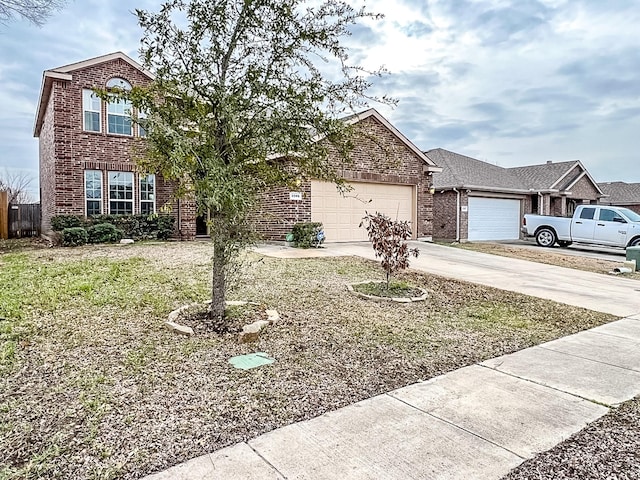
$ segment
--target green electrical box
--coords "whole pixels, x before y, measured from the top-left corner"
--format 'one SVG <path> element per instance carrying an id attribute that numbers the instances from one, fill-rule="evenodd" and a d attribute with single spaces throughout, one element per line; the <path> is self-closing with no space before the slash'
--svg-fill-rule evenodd
<path id="1" fill-rule="evenodd" d="M 626 250 L 626 260 L 635 260 L 636 262 L 636 270 L 640 270 L 640 247 L 628 247 Z"/>

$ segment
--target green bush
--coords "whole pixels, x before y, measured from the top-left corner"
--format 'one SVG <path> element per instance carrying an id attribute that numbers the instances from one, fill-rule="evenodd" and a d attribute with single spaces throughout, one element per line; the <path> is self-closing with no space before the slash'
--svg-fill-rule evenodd
<path id="1" fill-rule="evenodd" d="M 317 247 L 324 242 L 323 224 L 319 222 L 304 222 L 293 225 L 292 232 L 293 237 L 296 247 L 303 248 Z"/>
<path id="2" fill-rule="evenodd" d="M 118 242 L 122 238 L 123 232 L 115 227 L 113 224 L 107 223 L 100 223 L 87 228 L 88 240 L 89 243 L 111 243 Z"/>
<path id="3" fill-rule="evenodd" d="M 165 214 L 152 214 L 150 215 L 139 214 L 135 215 L 97 215 L 90 217 L 86 220 L 81 217 L 74 215 L 59 215 L 52 218 L 51 224 L 54 231 L 62 231 L 67 228 L 73 228 L 82 227 L 88 229 L 95 226 L 106 224 L 112 225 L 121 232 L 121 237 L 131 238 L 135 240 L 157 239 L 166 240 L 173 236 L 175 220 L 173 216 Z M 102 243 L 106 241 L 117 241 L 115 240 L 100 240 L 92 241 L 93 236 L 90 235 L 90 243 Z"/>
<path id="4" fill-rule="evenodd" d="M 87 230 L 81 227 L 72 227 L 70 228 L 66 228 L 62 230 L 62 244 L 65 246 L 78 246 L 86 244 L 88 240 L 88 235 Z"/>
<path id="5" fill-rule="evenodd" d="M 54 231 L 61 232 L 65 229 L 69 228 L 84 227 L 86 223 L 84 219 L 79 216 L 75 215 L 58 215 L 51 218 L 51 226 Z"/>

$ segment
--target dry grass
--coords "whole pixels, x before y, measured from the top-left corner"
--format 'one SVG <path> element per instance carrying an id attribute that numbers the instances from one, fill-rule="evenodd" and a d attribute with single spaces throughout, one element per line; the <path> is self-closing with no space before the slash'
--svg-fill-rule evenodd
<path id="1" fill-rule="evenodd" d="M 136 478 L 293 422 L 312 417 L 371 396 L 489 358 L 611 321 L 611 316 L 512 293 L 432 276 L 409 273 L 400 279 L 429 291 L 427 302 L 403 304 L 371 302 L 352 295 L 346 290 L 347 283 L 384 278 L 376 263 L 355 258 L 287 260 L 249 256 L 253 263 L 245 282 L 230 298 L 250 300 L 278 310 L 283 318 L 252 345 L 238 345 L 235 335 L 199 335 L 192 338 L 179 337 L 161 326 L 169 311 L 186 303 L 208 299 L 210 280 L 209 243 L 172 243 L 56 249 L 9 250 L 0 256 L 0 337 L 2 344 L 0 371 L 0 478 L 95 479 Z M 250 371 L 235 370 L 227 361 L 231 356 L 262 350 L 277 359 L 275 364 Z"/>
<path id="2" fill-rule="evenodd" d="M 491 254 L 536 262 L 546 264 L 603 274 L 607 274 L 615 268 L 621 266 L 624 260 L 622 256 L 620 261 L 612 261 L 586 257 L 573 255 L 564 253 L 562 249 L 528 248 L 496 243 L 473 243 L 448 244 L 449 246 Z M 624 278 L 631 278 L 640 280 L 640 271 L 633 273 L 624 275 Z"/>

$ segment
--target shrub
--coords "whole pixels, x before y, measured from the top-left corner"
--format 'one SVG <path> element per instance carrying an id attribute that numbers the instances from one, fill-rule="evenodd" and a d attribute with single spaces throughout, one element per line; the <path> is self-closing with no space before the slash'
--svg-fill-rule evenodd
<path id="1" fill-rule="evenodd" d="M 174 232 L 174 217 L 165 214 L 161 215 L 155 214 L 148 215 L 140 214 L 134 215 L 97 215 L 90 218 L 92 224 L 108 223 L 114 225 L 117 229 L 121 230 L 124 237 L 137 240 L 156 239 L 166 240 L 171 237 Z"/>
<path id="2" fill-rule="evenodd" d="M 58 215 L 51 218 L 51 224 L 52 230 L 59 232 L 63 231 L 63 230 L 68 228 L 85 227 L 85 220 L 77 215 Z"/>
<path id="3" fill-rule="evenodd" d="M 115 227 L 113 224 L 107 223 L 100 223 L 87 228 L 88 243 L 111 243 L 119 241 L 122 238 L 123 232 Z"/>
<path id="4" fill-rule="evenodd" d="M 293 239 L 297 247 L 302 248 L 316 247 L 320 245 L 324 242 L 324 235 L 322 223 L 316 222 L 304 222 L 293 225 L 292 230 Z"/>
<path id="5" fill-rule="evenodd" d="M 84 228 L 80 227 L 73 227 L 69 228 L 65 228 L 62 232 L 62 244 L 65 246 L 78 246 L 86 244 L 88 240 L 88 236 L 87 232 Z"/>
<path id="6" fill-rule="evenodd" d="M 411 237 L 411 230 L 407 221 L 393 220 L 377 211 L 375 215 L 367 213 L 360 225 L 366 224 L 369 240 L 371 241 L 376 257 L 382 257 L 381 265 L 386 274 L 386 285 L 388 290 L 391 275 L 397 272 L 408 268 L 409 264 L 408 258 L 410 254 L 417 258 L 419 253 L 418 249 L 409 249 L 406 240 Z"/>

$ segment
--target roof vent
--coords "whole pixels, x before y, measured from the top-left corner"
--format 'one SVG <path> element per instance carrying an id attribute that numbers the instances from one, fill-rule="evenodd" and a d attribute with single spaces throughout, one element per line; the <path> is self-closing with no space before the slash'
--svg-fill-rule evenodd
<path id="1" fill-rule="evenodd" d="M 553 163 L 552 162 L 551 160 L 547 160 L 546 164 L 548 165 Z"/>

